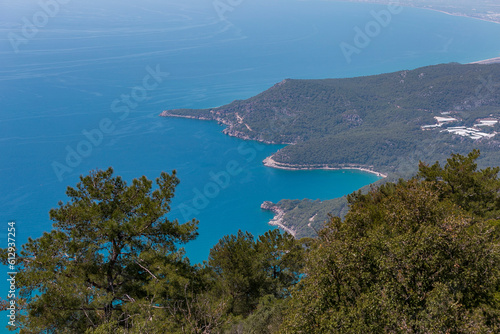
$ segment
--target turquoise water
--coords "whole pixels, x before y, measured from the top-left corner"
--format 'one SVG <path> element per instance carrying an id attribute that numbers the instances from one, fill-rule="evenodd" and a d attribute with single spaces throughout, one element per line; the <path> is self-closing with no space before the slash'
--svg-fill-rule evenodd
<path id="1" fill-rule="evenodd" d="M 200 220 L 200 238 L 186 247 L 192 263 L 206 259 L 210 248 L 223 236 L 241 229 L 260 234 L 270 228 L 267 224 L 272 215 L 259 209 L 262 201 L 301 198 L 326 199 L 342 196 L 378 179 L 374 175 L 353 171 L 287 171 L 265 168 L 261 161 L 281 147 L 242 141 L 222 135 L 220 126 L 213 122 L 161 118 L 157 116 L 164 109 L 213 107 L 252 96 L 286 78 L 314 78 L 343 77 L 373 74 L 447 62 L 467 62 L 499 56 L 500 50 L 500 25 L 423 10 L 406 8 L 400 13 L 392 15 L 390 21 L 347 61 L 339 46 L 343 42 L 353 45 L 357 27 L 364 30 L 374 19 L 371 13 L 386 10 L 385 6 L 322 1 L 262 0 L 243 1 L 221 19 L 210 1 L 106 1 L 67 2 L 36 32 L 19 44 L 15 54 L 10 32 L 21 36 L 25 21 L 33 20 L 42 9 L 37 3 L 22 3 L 12 0 L 0 0 L 0 174 L 0 223 L 16 219 L 19 244 L 52 228 L 47 212 L 65 197 L 65 187 L 76 184 L 78 177 L 92 169 L 113 166 L 117 174 L 129 180 L 144 174 L 151 178 L 157 177 L 161 171 L 177 170 L 181 180 L 172 209 L 172 216 L 184 221 L 195 217 Z M 76 158 L 69 153 L 79 150 L 82 156 Z M 91 141 L 84 135 L 84 131 L 94 134 Z M 219 185 L 213 179 L 213 175 L 219 175 Z M 6 238 L 6 233 L 0 230 L 0 238 Z"/>

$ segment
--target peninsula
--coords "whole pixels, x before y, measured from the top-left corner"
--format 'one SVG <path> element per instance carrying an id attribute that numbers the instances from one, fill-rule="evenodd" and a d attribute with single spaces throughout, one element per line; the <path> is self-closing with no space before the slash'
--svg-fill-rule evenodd
<path id="1" fill-rule="evenodd" d="M 480 167 L 495 165 L 500 165 L 500 135 L 500 87 L 500 64 L 464 64 L 454 63 L 423 67 L 413 70 L 356 78 L 312 80 L 298 80 L 286 79 L 260 94 L 247 100 L 238 100 L 218 108 L 194 110 L 180 109 L 164 111 L 160 116 L 175 117 L 186 117 L 205 120 L 214 120 L 225 126 L 224 133 L 231 136 L 268 143 L 288 144 L 263 162 L 268 166 L 278 168 L 311 169 L 321 168 L 336 169 L 350 169 L 354 168 L 377 173 L 386 178 L 377 182 L 392 181 L 413 176 L 420 160 L 430 163 L 444 160 L 452 153 L 466 154 L 473 149 L 480 149 L 483 155 L 478 161 Z M 276 204 L 285 214 L 268 205 L 281 214 L 279 223 L 296 232 L 298 237 L 314 234 L 330 212 L 339 215 L 346 211 L 346 199 L 329 201 L 282 201 Z"/>

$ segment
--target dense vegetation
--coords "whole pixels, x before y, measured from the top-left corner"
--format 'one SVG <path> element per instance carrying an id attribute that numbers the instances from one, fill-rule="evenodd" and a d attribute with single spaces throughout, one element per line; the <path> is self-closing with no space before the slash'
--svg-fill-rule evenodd
<path id="1" fill-rule="evenodd" d="M 307 257 L 306 274 L 292 296 L 283 327 L 287 333 L 493 333 L 500 331 L 499 226 L 499 191 L 498 168 L 478 171 L 475 162 L 478 153 L 474 152 L 466 157 L 454 155 L 443 169 L 440 165 L 427 166 L 421 163 L 419 176 L 410 180 L 386 184 L 364 195 L 359 192 L 348 196 L 351 207 L 344 221 L 333 217 L 319 235 Z"/>
<path id="2" fill-rule="evenodd" d="M 493 115 L 500 118 L 500 84 L 493 79 L 500 77 L 500 64 L 478 65 L 443 64 L 406 71 L 356 78 L 315 80 L 285 80 L 257 96 L 214 109 L 200 110 L 170 110 L 169 115 L 190 115 L 207 119 L 216 119 L 229 125 L 225 132 L 250 139 L 278 143 L 292 143 L 274 155 L 275 161 L 297 165 L 329 165 L 333 167 L 340 167 L 348 165 L 369 166 L 380 172 L 414 173 L 417 161 L 444 161 L 451 151 L 464 154 L 477 146 L 484 152 L 496 150 L 500 142 L 493 140 L 475 140 L 436 131 L 422 131 L 421 126 L 437 123 L 433 117 L 446 113 L 460 120 L 452 125 L 472 126 L 476 119 Z"/>
<path id="3" fill-rule="evenodd" d="M 500 168 L 478 169 L 476 162 L 480 152 L 474 151 L 467 156 L 453 155 L 444 166 L 420 164 L 417 176 L 371 189 L 367 194 L 356 192 L 348 197 L 350 208 L 344 221 L 331 215 L 316 239 L 298 239 L 274 229 L 257 238 L 243 231 L 223 238 L 211 249 L 208 261 L 193 266 L 178 246 L 195 238 L 197 234 L 197 221 L 182 223 L 168 220 L 169 204 L 179 181 L 174 174 L 161 173 L 154 191 L 152 181 L 143 177 L 128 184 L 108 170 L 92 172 L 66 193 L 71 200 L 50 211 L 55 229 L 34 240 L 30 239 L 22 248 L 16 282 L 20 290 L 19 304 L 24 309 L 19 314 L 21 333 L 376 333 L 499 333 L 500 326 Z"/>
<path id="4" fill-rule="evenodd" d="M 18 304 L 22 309 L 16 320 L 23 333 L 93 333 L 211 333 L 233 324 L 245 326 L 244 318 L 251 317 L 253 323 L 273 321 L 273 313 L 281 309 L 279 302 L 289 296 L 291 287 L 298 282 L 303 262 L 305 246 L 288 234 L 282 234 L 277 230 L 270 231 L 256 239 L 247 232 L 225 237 L 211 250 L 209 260 L 202 265 L 193 266 L 178 247 L 197 237 L 197 221 L 191 221 L 183 224 L 167 219 L 166 215 L 170 210 L 169 204 L 179 181 L 174 174 L 163 173 L 156 181 L 157 190 L 153 190 L 153 182 L 144 177 L 134 180 L 130 186 L 119 177 L 115 177 L 111 168 L 105 171 L 95 171 L 82 178 L 75 188 L 68 187 L 67 193 L 69 201 L 50 211 L 54 229 L 35 240 L 30 239 L 17 256 L 20 260 L 16 281 L 20 297 Z M 2 259 L 7 260 L 7 248 Z"/>
<path id="5" fill-rule="evenodd" d="M 261 94 L 243 101 L 237 101 L 222 107 L 204 110 L 170 110 L 163 115 L 191 116 L 206 119 L 214 119 L 227 125 L 225 132 L 234 136 L 267 142 L 291 144 L 278 151 L 273 157 L 277 163 L 313 167 L 365 167 L 390 175 L 390 181 L 413 176 L 420 161 L 445 161 L 451 152 L 465 154 L 473 149 L 479 149 L 484 153 L 478 162 L 481 167 L 500 165 L 500 140 L 496 137 L 477 140 L 441 131 L 442 127 L 422 132 L 421 126 L 435 124 L 434 117 L 446 115 L 458 119 L 452 126 L 473 126 L 478 119 L 492 116 L 500 120 L 500 84 L 497 80 L 500 76 L 500 64 L 483 65 L 475 64 L 463 65 L 455 63 L 424 67 L 413 70 L 356 78 L 313 80 L 284 80 Z M 314 229 L 308 228 L 309 219 L 315 215 L 324 218 L 326 212 L 345 213 L 346 199 L 339 201 L 313 202 L 307 200 L 299 202 L 301 206 L 290 207 L 290 202 L 277 203 L 281 208 L 289 208 L 285 221 L 290 228 L 301 231 L 300 236 L 315 235 Z M 483 131 L 500 133 L 500 123 L 493 127 L 482 127 Z"/>

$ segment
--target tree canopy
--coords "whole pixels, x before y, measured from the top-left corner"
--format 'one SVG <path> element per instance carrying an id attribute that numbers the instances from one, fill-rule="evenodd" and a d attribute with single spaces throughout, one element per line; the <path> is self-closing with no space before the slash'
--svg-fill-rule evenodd
<path id="1" fill-rule="evenodd" d="M 443 169 L 438 163 L 430 167 L 421 163 L 419 177 L 396 183 L 389 183 L 364 194 L 358 192 L 349 196 L 350 210 L 343 222 L 337 217 L 332 217 L 319 235 L 307 257 L 304 278 L 292 294 L 291 303 L 282 328 L 283 333 L 493 333 L 500 332 L 500 258 L 498 221 L 485 219 L 498 209 L 499 190 L 498 169 L 477 170 L 474 162 L 480 152 L 474 151 L 467 156 L 453 155 Z"/>
<path id="2" fill-rule="evenodd" d="M 420 163 L 418 175 L 428 181 L 432 181 L 441 187 L 441 196 L 449 199 L 471 214 L 478 216 L 491 218 L 500 219 L 500 179 L 497 178 L 500 171 L 500 167 L 491 168 L 491 167 L 478 171 L 476 161 L 480 156 L 479 150 L 474 150 L 466 156 L 458 154 L 452 154 L 451 158 L 447 159 L 447 163 L 442 168 L 438 162 L 430 166 L 424 163 Z"/>
<path id="3" fill-rule="evenodd" d="M 25 303 L 25 316 L 21 318 L 22 333 L 97 333 L 101 330 L 115 327 L 119 329 L 140 328 L 147 332 L 150 324 L 161 321 L 158 317 L 166 302 L 178 299 L 184 285 L 193 285 L 193 270 L 177 246 L 194 239 L 197 235 L 197 221 L 192 221 L 184 224 L 166 219 L 178 180 L 174 174 L 162 173 L 156 181 L 157 189 L 153 190 L 152 182 L 145 177 L 135 179 L 129 185 L 119 177 L 113 177 L 113 171 L 110 167 L 107 171 L 94 171 L 82 178 L 75 188 L 68 187 L 67 194 L 69 201 L 50 211 L 50 218 L 54 221 L 53 230 L 34 240 L 30 238 L 20 253 L 22 259 L 17 277 L 20 294 Z"/>

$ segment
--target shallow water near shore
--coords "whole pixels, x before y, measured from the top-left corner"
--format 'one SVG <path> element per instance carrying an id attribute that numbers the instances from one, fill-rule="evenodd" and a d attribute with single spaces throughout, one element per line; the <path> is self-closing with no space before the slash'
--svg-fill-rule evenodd
<path id="1" fill-rule="evenodd" d="M 206 260 L 211 247 L 223 236 L 243 229 L 257 235 L 271 228 L 267 223 L 273 214 L 260 210 L 260 204 L 267 200 L 276 202 L 282 199 L 328 199 L 345 195 L 377 180 L 378 176 L 357 171 L 291 171 L 266 168 L 261 161 L 283 146 L 249 142 L 223 135 L 220 126 L 213 122 L 157 117 L 162 110 L 177 108 L 208 108 L 253 96 L 286 78 L 327 78 L 375 74 L 446 62 L 469 62 L 498 56 L 500 52 L 500 25 L 423 10 L 407 8 L 393 17 L 386 27 L 347 62 L 339 46 L 343 42 L 354 44 L 355 27 L 363 28 L 374 19 L 370 12 L 385 10 L 385 6 L 321 1 L 245 1 L 221 20 L 210 2 L 148 1 L 141 5 L 119 1 L 69 3 L 15 53 L 7 35 L 10 31 L 20 34 L 23 17 L 31 18 L 40 8 L 33 5 L 4 0 L 6 19 L 1 27 L 0 52 L 2 59 L 0 66 L 0 168 L 2 179 L 0 186 L 0 223 L 16 219 L 18 245 L 52 228 L 47 212 L 65 198 L 65 188 L 76 184 L 78 176 L 96 168 L 104 169 L 110 166 L 127 180 L 144 175 L 154 179 L 163 171 L 177 170 L 181 182 L 172 205 L 172 217 L 185 221 L 194 217 L 200 220 L 199 238 L 185 247 L 192 263 Z M 123 96 L 133 99 L 125 103 Z"/>

